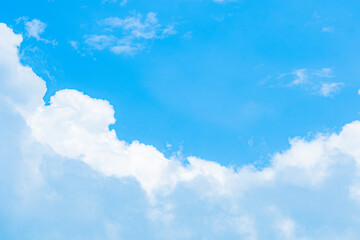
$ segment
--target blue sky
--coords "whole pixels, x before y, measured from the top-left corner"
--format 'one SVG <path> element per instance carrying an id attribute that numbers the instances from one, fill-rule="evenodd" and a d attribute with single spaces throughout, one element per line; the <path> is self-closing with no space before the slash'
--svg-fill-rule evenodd
<path id="1" fill-rule="evenodd" d="M 41 76 L 47 79 L 49 96 L 59 89 L 74 88 L 96 97 L 108 99 L 114 106 L 118 123 L 113 127 L 121 133 L 122 138 L 130 141 L 136 139 L 167 152 L 166 142 L 174 146 L 169 152 L 183 148 L 186 155 L 197 155 L 226 164 L 241 165 L 245 162 L 261 159 L 268 160 L 268 154 L 288 146 L 288 138 L 339 127 L 357 117 L 357 107 L 344 108 L 343 105 L 349 105 L 357 99 L 358 79 L 359 73 L 353 63 L 357 62 L 358 55 L 356 49 L 359 31 L 355 23 L 359 18 L 354 0 L 340 4 L 336 1 L 319 2 L 305 1 L 300 4 L 296 1 L 248 1 L 217 3 L 210 1 L 130 1 L 122 6 L 117 2 L 88 1 L 57 1 L 21 2 L 13 1 L 1 9 L 2 20 L 12 26 L 18 32 L 25 32 L 23 21 L 16 25 L 16 19 L 23 16 L 46 23 L 46 28 L 41 38 L 57 41 L 55 46 L 32 38 L 26 38 L 22 47 L 25 55 L 31 59 L 23 59 Z M 107 18 L 123 18 L 141 15 L 143 22 L 149 12 L 155 13 L 161 28 L 172 26 L 175 32 L 165 37 L 138 40 L 143 48 L 131 54 L 115 54 L 108 49 L 96 50 L 86 44 L 87 37 L 94 35 L 111 35 L 121 38 L 123 34 L 120 28 L 109 29 L 98 23 Z M 342 83 L 339 90 L 327 97 L 321 96 L 313 86 L 286 86 L 297 77 L 290 73 L 306 68 L 309 81 Z M 324 69 L 331 69 L 331 78 L 320 78 L 313 74 Z M 77 42 L 78 50 L 71 48 L 70 41 Z M 18 10 L 19 3 L 24 7 Z M 287 77 L 279 78 L 284 73 Z"/>
<path id="2" fill-rule="evenodd" d="M 2 206 L 0 213 L 0 236 L 12 239 L 200 239 L 358 239 L 360 186 L 354 166 L 359 162 L 358 146 L 359 93 L 360 85 L 359 56 L 360 26 L 359 3 L 355 1 L 250 1 L 176 0 L 172 1 L 116 0 L 67 1 L 51 0 L 20 1 L 14 0 L 3 4 L 0 10 L 0 22 L 4 23 L 0 37 L 1 122 L 2 168 L 1 189 Z M 28 65 L 28 71 L 16 70 Z"/>

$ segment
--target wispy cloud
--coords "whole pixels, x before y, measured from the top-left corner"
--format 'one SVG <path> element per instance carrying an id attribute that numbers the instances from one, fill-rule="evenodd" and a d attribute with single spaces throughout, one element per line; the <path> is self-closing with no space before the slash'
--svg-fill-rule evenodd
<path id="1" fill-rule="evenodd" d="M 323 32 L 333 33 L 334 32 L 334 28 L 329 26 L 325 26 L 327 27 L 324 27 L 320 30 Z"/>
<path id="2" fill-rule="evenodd" d="M 290 87 L 299 87 L 307 91 L 326 97 L 330 97 L 339 92 L 344 85 L 344 83 L 338 82 L 330 82 L 329 79 L 334 78 L 333 69 L 331 68 L 323 68 L 319 70 L 314 70 L 304 68 L 288 73 L 281 74 L 278 78 L 285 81 L 285 86 Z"/>
<path id="3" fill-rule="evenodd" d="M 192 31 L 188 31 L 190 32 L 187 32 L 181 37 L 187 40 L 191 39 L 192 37 L 192 33 L 193 35 Z"/>
<path id="4" fill-rule="evenodd" d="M 112 34 L 107 33 L 99 35 L 100 34 L 85 35 L 85 42 L 91 49 L 100 50 L 108 49 L 116 54 L 133 54 L 147 46 L 149 40 L 156 39 L 161 39 L 176 34 L 176 31 L 173 24 L 164 26 L 160 24 L 155 13 L 150 12 L 144 17 L 140 14 L 135 14 L 126 18 L 110 17 L 102 20 L 98 22 L 99 26 L 105 27 L 106 30 Z"/>
<path id="5" fill-rule="evenodd" d="M 300 70 L 295 70 L 292 74 L 297 77 L 288 85 L 292 86 L 290 85 L 297 85 L 304 84 L 308 83 L 308 76 L 306 72 L 308 70 L 304 69 L 298 69 Z"/>
<path id="6" fill-rule="evenodd" d="M 341 83 L 321 83 L 320 91 L 320 95 L 327 97 L 331 96 L 336 93 L 340 91 L 342 86 L 345 84 Z"/>
<path id="7" fill-rule="evenodd" d="M 314 75 L 318 76 L 322 78 L 332 78 L 334 77 L 332 68 L 323 68 L 320 70 L 314 71 Z"/>
<path id="8" fill-rule="evenodd" d="M 42 37 L 40 36 L 44 33 L 47 26 L 47 24 L 37 19 L 35 19 L 29 20 L 28 17 L 21 17 L 16 20 L 17 24 L 21 23 L 19 22 L 24 22 L 25 32 L 26 30 L 26 36 L 30 38 L 34 38 L 39 41 L 42 41 L 46 43 L 50 43 L 54 45 L 55 45 L 58 43 L 54 40 L 49 40 Z"/>
<path id="9" fill-rule="evenodd" d="M 78 45 L 80 44 L 76 41 L 70 40 L 69 43 L 75 50 L 78 50 Z"/>
<path id="10" fill-rule="evenodd" d="M 129 0 L 119 0 L 121 1 L 115 0 L 102 0 L 102 3 L 115 3 L 120 2 L 120 6 L 125 6 L 128 1 Z"/>
<path id="11" fill-rule="evenodd" d="M 37 39 L 37 40 L 41 40 L 40 34 L 41 34 L 45 31 L 46 25 L 46 24 L 37 19 L 33 19 L 33 20 L 25 22 L 25 27 L 27 34 L 29 37 L 33 37 Z"/>
<path id="12" fill-rule="evenodd" d="M 111 35 L 86 35 L 85 38 L 86 38 L 85 43 L 90 47 L 97 50 L 103 50 L 106 48 L 115 44 L 117 40 L 118 39 Z"/>

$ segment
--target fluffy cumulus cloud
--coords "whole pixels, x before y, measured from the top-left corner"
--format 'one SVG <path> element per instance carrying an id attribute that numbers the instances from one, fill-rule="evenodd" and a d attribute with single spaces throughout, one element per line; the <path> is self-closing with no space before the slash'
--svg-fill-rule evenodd
<path id="1" fill-rule="evenodd" d="M 30 69 L 19 62 L 18 51 L 22 38 L 4 24 L 0 24 L 0 129 L 2 133 L 0 139 L 0 236 L 5 239 L 249 239 L 360 239 L 360 209 L 360 122 L 356 121 L 345 125 L 339 133 L 320 134 L 311 140 L 300 138 L 292 139 L 288 150 L 274 154 L 269 166 L 259 169 L 251 165 L 233 168 L 192 156 L 183 161 L 175 157 L 167 158 L 154 147 L 134 141 L 130 143 L 120 140 L 115 131 L 108 126 L 115 123 L 113 107 L 107 101 L 93 98 L 75 90 L 64 89 L 52 96 L 49 104 L 44 104 L 43 97 L 46 91 L 45 82 Z"/>
<path id="2" fill-rule="evenodd" d="M 85 42 L 91 49 L 100 50 L 108 49 L 116 54 L 124 54 L 129 55 L 134 54 L 145 48 L 150 40 L 155 39 L 161 39 L 177 33 L 176 32 L 173 25 L 164 26 L 160 24 L 155 13 L 150 12 L 144 17 L 140 14 L 136 14 L 126 17 L 127 18 L 111 17 L 99 21 L 99 26 L 105 27 L 106 31 L 104 34 L 91 34 L 85 36 Z"/>

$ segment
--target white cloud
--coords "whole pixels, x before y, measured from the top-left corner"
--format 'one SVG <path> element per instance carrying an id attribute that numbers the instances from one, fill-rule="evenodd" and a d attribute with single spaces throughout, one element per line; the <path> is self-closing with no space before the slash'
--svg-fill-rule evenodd
<path id="1" fill-rule="evenodd" d="M 329 26 L 325 26 L 327 27 L 324 27 L 320 30 L 323 32 L 333 33 L 334 32 L 334 28 Z"/>
<path id="2" fill-rule="evenodd" d="M 144 19 L 141 14 L 135 14 L 126 18 L 110 17 L 99 22 L 100 25 L 109 28 L 112 34 L 97 35 L 97 34 L 85 36 L 85 42 L 90 47 L 97 50 L 109 49 L 116 54 L 133 54 L 145 48 L 148 40 L 153 39 L 161 39 L 176 34 L 176 32 L 173 25 L 163 26 L 159 23 L 155 13 L 149 12 Z"/>
<path id="3" fill-rule="evenodd" d="M 336 154 L 353 155 L 354 160 L 358 161 L 357 153 L 351 153 L 356 149 L 352 148 L 350 152 L 338 143 L 346 142 L 351 139 L 360 145 L 354 138 L 360 130 L 360 126 L 358 122 L 347 125 L 339 135 L 334 134 L 330 136 L 319 136 L 310 142 L 300 139 L 293 139 L 289 150 L 275 155 L 271 166 L 260 171 L 254 169 L 250 166 L 237 169 L 225 167 L 217 163 L 208 161 L 195 157 L 188 157 L 187 160 L 189 164 L 185 166 L 175 159 L 168 159 L 161 153 L 151 146 L 142 144 L 136 141 L 129 144 L 119 140 L 114 130 L 109 130 L 108 126 L 115 123 L 113 107 L 106 101 L 93 99 L 75 90 L 63 90 L 58 92 L 51 98 L 50 105 L 39 108 L 27 121 L 33 132 L 33 135 L 38 142 L 48 145 L 58 154 L 64 157 L 78 159 L 85 162 L 93 168 L 108 176 L 125 177 L 133 177 L 137 179 L 143 188 L 151 197 L 160 191 L 170 191 L 178 184 L 182 182 L 190 182 L 200 178 L 205 181 L 205 185 L 198 190 L 207 194 L 231 195 L 235 192 L 240 193 L 247 188 L 251 188 L 259 184 L 280 180 L 296 185 L 305 186 L 312 186 L 320 183 L 329 176 L 328 168 L 336 163 Z"/>
<path id="4" fill-rule="evenodd" d="M 188 157 L 186 163 L 175 157 L 167 158 L 153 146 L 134 141 L 130 144 L 119 139 L 115 130 L 109 130 L 109 125 L 115 124 L 114 109 L 107 101 L 90 97 L 78 91 L 66 89 L 59 91 L 52 97 L 49 105 L 45 105 L 43 99 L 46 89 L 45 82 L 34 73 L 31 68 L 22 66 L 19 60 L 17 48 L 22 41 L 22 37 L 13 33 L 6 25 L 0 23 L 0 111 L 16 112 L 20 125 L 27 129 L 21 137 L 14 135 L 17 143 L 6 149 L 5 154 L 17 149 L 23 162 L 17 166 L 31 172 L 18 187 L 19 191 L 28 189 L 30 180 L 45 174 L 47 158 L 70 159 L 71 162 L 81 162 L 103 176 L 112 176 L 106 179 L 135 179 L 153 202 L 144 218 L 153 222 L 159 221 L 161 228 L 152 225 L 151 231 L 158 231 L 154 236 L 158 239 L 182 239 L 186 238 L 197 239 L 201 236 L 208 239 L 337 239 L 357 239 L 360 235 L 356 220 L 359 214 L 360 132 L 360 121 L 355 121 L 344 126 L 340 133 L 320 134 L 310 141 L 298 137 L 291 140 L 289 149 L 274 155 L 268 167 L 258 169 L 251 165 L 235 168 L 222 166 L 218 163 L 204 160 L 197 157 Z M 76 207 L 67 212 L 75 211 L 77 217 L 82 214 L 89 220 L 105 221 L 106 234 L 116 236 L 120 235 L 124 229 L 115 229 L 119 224 L 107 221 L 108 215 L 100 215 L 96 212 L 111 205 L 122 206 L 117 202 L 128 195 L 126 191 L 114 196 L 116 188 L 112 188 L 111 201 L 104 202 L 100 208 L 95 208 L 92 201 L 100 197 L 103 191 L 86 195 L 79 199 Z M 36 193 L 37 198 L 44 197 L 47 204 L 42 204 L 37 211 L 50 205 L 56 208 L 75 195 L 81 187 L 62 195 L 56 194 L 45 195 Z M 134 214 L 140 211 L 136 196 L 125 204 L 133 204 Z M 70 183 L 61 191 L 67 191 L 78 180 L 70 178 Z M 22 221 L 32 221 L 28 216 L 37 212 L 24 211 L 28 214 Z M 2 154 L 0 164 L 11 161 Z M 126 216 L 117 216 L 117 221 L 122 218 L 131 221 L 132 217 Z M 33 204 L 24 204 L 20 209 L 28 207 L 32 210 Z M 0 137 L 0 141 L 14 141 L 6 135 L 5 140 Z M 64 220 L 72 223 L 72 215 Z M 3 197 L 8 194 L 0 194 L 0 200 L 4 202 Z M 113 215 L 122 214 L 119 210 L 115 213 L 109 211 Z M 68 239 L 72 236 L 66 235 L 60 239 Z M 50 172 L 58 169 L 49 166 Z M 52 216 L 57 216 L 63 212 L 58 212 Z M 92 228 L 84 228 L 92 233 Z M 62 233 L 55 232 L 58 237 Z M 0 114 L 1 118 L 8 115 Z M 83 191 L 80 195 L 89 193 Z"/>
<path id="5" fill-rule="evenodd" d="M 177 33 L 177 31 L 175 30 L 173 25 L 171 25 L 167 26 L 164 30 L 163 28 L 161 35 L 159 36 L 162 38 L 166 37 L 170 35 L 173 35 Z"/>
<path id="6" fill-rule="evenodd" d="M 149 12 L 146 16 L 144 20 L 141 14 L 136 15 L 122 19 L 117 17 L 111 17 L 107 18 L 100 22 L 100 24 L 112 27 L 113 28 L 121 28 L 129 38 L 140 38 L 148 39 L 157 38 L 161 38 L 167 35 L 171 35 L 176 33 L 171 25 L 164 28 L 164 27 L 159 24 L 155 13 Z"/>
<path id="7" fill-rule="evenodd" d="M 6 176 L 5 182 L 9 178 L 14 186 L 14 191 L 19 195 L 25 198 L 28 192 L 35 189 L 37 185 L 42 183 L 42 178 L 39 173 L 38 167 L 44 150 L 36 144 L 29 135 L 30 129 L 25 125 L 23 116 L 28 116 L 34 112 L 38 106 L 42 106 L 44 102 L 42 97 L 46 91 L 45 82 L 34 73 L 30 67 L 24 66 L 20 63 L 18 55 L 19 53 L 17 47 L 22 41 L 22 36 L 16 34 L 4 24 L 0 22 L 0 124 L 1 131 L 0 142 L 0 163 L 2 171 L 1 175 Z M 0 195 L 7 194 L 2 192 L 5 190 L 0 186 Z M 0 179 L 0 185 L 4 184 L 3 179 Z M 9 170 L 13 175 L 9 176 Z M 17 165 L 15 169 L 14 163 Z"/>
<path id="8" fill-rule="evenodd" d="M 0 24 L 1 37 L 0 41 L 1 73 L 0 93 L 18 110 L 22 113 L 31 112 L 37 107 L 42 105 L 43 101 L 42 97 L 46 91 L 45 82 L 34 73 L 31 68 L 20 64 L 17 47 L 22 41 L 22 35 L 14 35 L 12 31 L 4 24 Z"/>
<path id="9" fill-rule="evenodd" d="M 307 72 L 306 74 L 306 69 L 298 69 L 300 70 L 296 70 L 292 73 L 296 76 L 296 79 L 291 82 L 290 85 L 296 85 L 303 84 L 307 83 L 308 79 Z"/>
<path id="10" fill-rule="evenodd" d="M 118 0 L 102 0 L 102 3 L 114 3 L 118 2 Z M 124 0 L 120 1 L 120 6 L 125 6 L 127 4 L 128 0 Z"/>
<path id="11" fill-rule="evenodd" d="M 92 48 L 98 50 L 102 50 L 110 46 L 111 46 L 117 41 L 115 37 L 110 35 L 89 35 L 91 36 L 86 36 L 86 38 L 85 43 L 91 47 Z"/>
<path id="12" fill-rule="evenodd" d="M 321 86 L 320 90 L 320 94 L 323 96 L 328 97 L 339 91 L 343 85 L 343 83 L 322 83 Z"/>
<path id="13" fill-rule="evenodd" d="M 29 37 L 33 37 L 39 40 L 41 39 L 40 35 L 45 31 L 46 25 L 46 24 L 37 19 L 33 19 L 33 20 L 25 22 L 25 27 L 27 34 Z"/>
<path id="14" fill-rule="evenodd" d="M 78 45 L 80 44 L 76 41 L 71 40 L 70 42 L 69 40 L 69 44 L 76 50 L 78 50 Z"/>
<path id="15" fill-rule="evenodd" d="M 23 22 L 25 27 L 26 35 L 27 37 L 32 38 L 32 37 L 39 41 L 45 42 L 46 43 L 50 43 L 55 46 L 56 44 L 57 46 L 57 41 L 55 40 L 49 40 L 41 37 L 41 36 L 45 31 L 45 29 L 47 25 L 43 22 L 37 19 L 34 19 L 30 21 L 28 19 L 30 18 L 26 17 L 20 17 L 16 20 L 16 24 L 18 24 L 21 22 Z"/>
<path id="16" fill-rule="evenodd" d="M 319 70 L 312 70 L 304 68 L 300 69 L 294 71 L 290 73 L 281 74 L 277 79 L 284 79 L 288 80 L 289 77 L 291 77 L 289 83 L 285 86 L 292 87 L 298 86 L 307 91 L 326 97 L 330 97 L 339 92 L 344 85 L 344 83 L 338 82 L 324 82 L 330 78 L 334 78 L 333 69 L 331 68 L 323 68 Z"/>
<path id="17" fill-rule="evenodd" d="M 335 76 L 333 76 L 333 72 L 332 68 L 324 68 L 322 69 L 317 71 L 316 70 L 314 74 L 320 77 L 327 78 L 331 78 Z"/>
<path id="18" fill-rule="evenodd" d="M 133 46 L 125 44 L 123 45 L 117 45 L 110 48 L 112 49 L 110 49 L 113 53 L 118 54 L 126 54 L 130 55 L 136 51 L 137 50 L 141 48 L 141 46 Z"/>
<path id="19" fill-rule="evenodd" d="M 187 40 L 191 39 L 192 37 L 192 33 L 193 35 L 192 31 L 188 31 L 190 32 L 187 32 L 181 37 Z"/>
<path id="20" fill-rule="evenodd" d="M 278 223 L 278 225 L 281 235 L 287 239 L 292 238 L 293 238 L 295 227 L 295 223 L 290 219 L 284 219 Z"/>
<path id="21" fill-rule="evenodd" d="M 254 144 L 254 136 L 252 136 L 248 141 L 248 145 L 251 146 L 255 145 Z"/>

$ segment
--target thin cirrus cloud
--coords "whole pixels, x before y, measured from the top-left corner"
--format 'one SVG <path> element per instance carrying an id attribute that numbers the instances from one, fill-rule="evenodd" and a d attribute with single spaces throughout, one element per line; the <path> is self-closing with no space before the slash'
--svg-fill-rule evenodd
<path id="1" fill-rule="evenodd" d="M 360 169 L 360 121 L 355 121 L 344 126 L 339 133 L 319 134 L 311 140 L 297 138 L 291 139 L 289 149 L 273 155 L 269 166 L 259 169 L 250 164 L 238 168 L 228 167 L 193 156 L 187 158 L 185 162 L 175 156 L 168 159 L 153 146 L 134 141 L 130 143 L 120 140 L 116 131 L 108 128 L 115 123 L 114 110 L 108 101 L 90 97 L 76 90 L 64 89 L 52 96 L 49 104 L 45 104 L 43 98 L 47 90 L 45 82 L 28 67 L 21 65 L 18 54 L 18 47 L 22 41 L 21 35 L 17 35 L 4 24 L 0 24 L 0 114 L 2 134 L 0 141 L 7 148 L 1 148 L 0 201 L 1 218 L 0 233 L 8 239 L 15 236 L 33 236 L 37 239 L 89 239 L 83 236 L 96 236 L 100 239 L 119 239 L 131 236 L 135 239 L 249 239 L 358 239 L 360 235 L 359 225 L 360 201 L 360 181 L 358 173 Z M 143 193 L 132 194 L 133 189 L 140 189 Z M 136 184 L 130 183 L 129 179 L 135 180 Z M 118 186 L 127 186 L 121 190 Z M 67 163 L 73 167 L 66 168 Z"/>
<path id="2" fill-rule="evenodd" d="M 278 79 L 285 81 L 285 86 L 290 87 L 298 87 L 302 89 L 321 96 L 326 97 L 331 97 L 340 92 L 345 83 L 339 82 L 333 82 L 329 80 L 334 78 L 333 69 L 331 68 L 324 68 L 317 70 L 313 70 L 304 68 L 300 69 L 294 71 L 290 73 L 281 74 Z"/>
<path id="3" fill-rule="evenodd" d="M 26 34 L 27 37 L 31 38 L 35 38 L 36 40 L 55 45 L 57 44 L 56 40 L 50 40 L 42 37 L 41 35 L 44 33 L 47 26 L 47 24 L 38 19 L 34 19 L 30 20 L 29 19 L 28 17 L 21 17 L 17 19 L 16 22 L 18 24 L 23 21 Z"/>
<path id="4" fill-rule="evenodd" d="M 85 42 L 89 48 L 96 50 L 109 50 L 116 54 L 122 54 L 129 55 L 134 54 L 145 48 L 148 44 L 149 40 L 165 38 L 176 33 L 173 25 L 164 26 L 160 24 L 155 13 L 150 12 L 144 17 L 140 14 L 134 14 L 133 16 L 129 16 L 125 18 L 111 17 L 104 19 L 98 22 L 99 25 L 107 30 L 105 34 L 95 34 L 85 35 Z"/>

